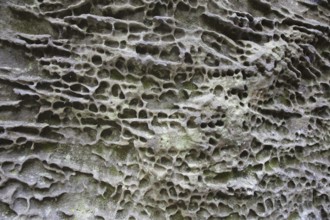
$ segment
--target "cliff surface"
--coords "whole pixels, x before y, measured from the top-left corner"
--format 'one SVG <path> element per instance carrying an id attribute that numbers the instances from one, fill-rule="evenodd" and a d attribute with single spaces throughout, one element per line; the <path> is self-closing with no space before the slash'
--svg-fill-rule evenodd
<path id="1" fill-rule="evenodd" d="M 328 1 L 320 0 L 148 0 L 0 0 L 0 219 L 110 219 L 178 219 L 330 219 L 330 5 Z"/>

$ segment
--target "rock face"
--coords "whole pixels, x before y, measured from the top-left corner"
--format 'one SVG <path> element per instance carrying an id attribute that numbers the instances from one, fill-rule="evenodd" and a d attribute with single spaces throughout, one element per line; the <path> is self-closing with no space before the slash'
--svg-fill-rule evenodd
<path id="1" fill-rule="evenodd" d="M 0 0 L 0 151 L 0 219 L 178 219 L 330 219 L 330 212 L 330 4 L 324 0 L 181 0 Z"/>

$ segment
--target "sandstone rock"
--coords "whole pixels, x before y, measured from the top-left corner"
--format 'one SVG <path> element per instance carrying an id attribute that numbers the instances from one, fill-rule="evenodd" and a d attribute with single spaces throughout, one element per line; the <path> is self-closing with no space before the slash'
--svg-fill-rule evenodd
<path id="1" fill-rule="evenodd" d="M 290 0 L 100 0 L 0 0 L 0 130 L 0 219 L 236 219 L 330 219 L 330 105 L 330 1 Z"/>

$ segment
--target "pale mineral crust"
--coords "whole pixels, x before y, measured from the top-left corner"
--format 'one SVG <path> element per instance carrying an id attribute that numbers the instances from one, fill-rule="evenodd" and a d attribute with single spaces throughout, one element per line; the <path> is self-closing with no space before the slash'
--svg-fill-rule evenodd
<path id="1" fill-rule="evenodd" d="M 116 219 L 141 220 L 173 219 L 177 220 L 254 219 L 318 219 L 330 220 L 330 2 L 326 0 L 0 0 L 0 220 L 43 219 L 112 220 Z"/>

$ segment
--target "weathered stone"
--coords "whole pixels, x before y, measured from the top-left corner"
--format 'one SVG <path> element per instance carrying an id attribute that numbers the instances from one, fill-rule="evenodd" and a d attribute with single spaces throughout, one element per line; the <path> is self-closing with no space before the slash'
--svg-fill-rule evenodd
<path id="1" fill-rule="evenodd" d="M 0 0 L 0 151 L 0 219 L 250 219 L 330 219 L 330 212 L 330 101 L 330 6 L 327 0 L 230 0 L 40 0 L 10 1 Z"/>

